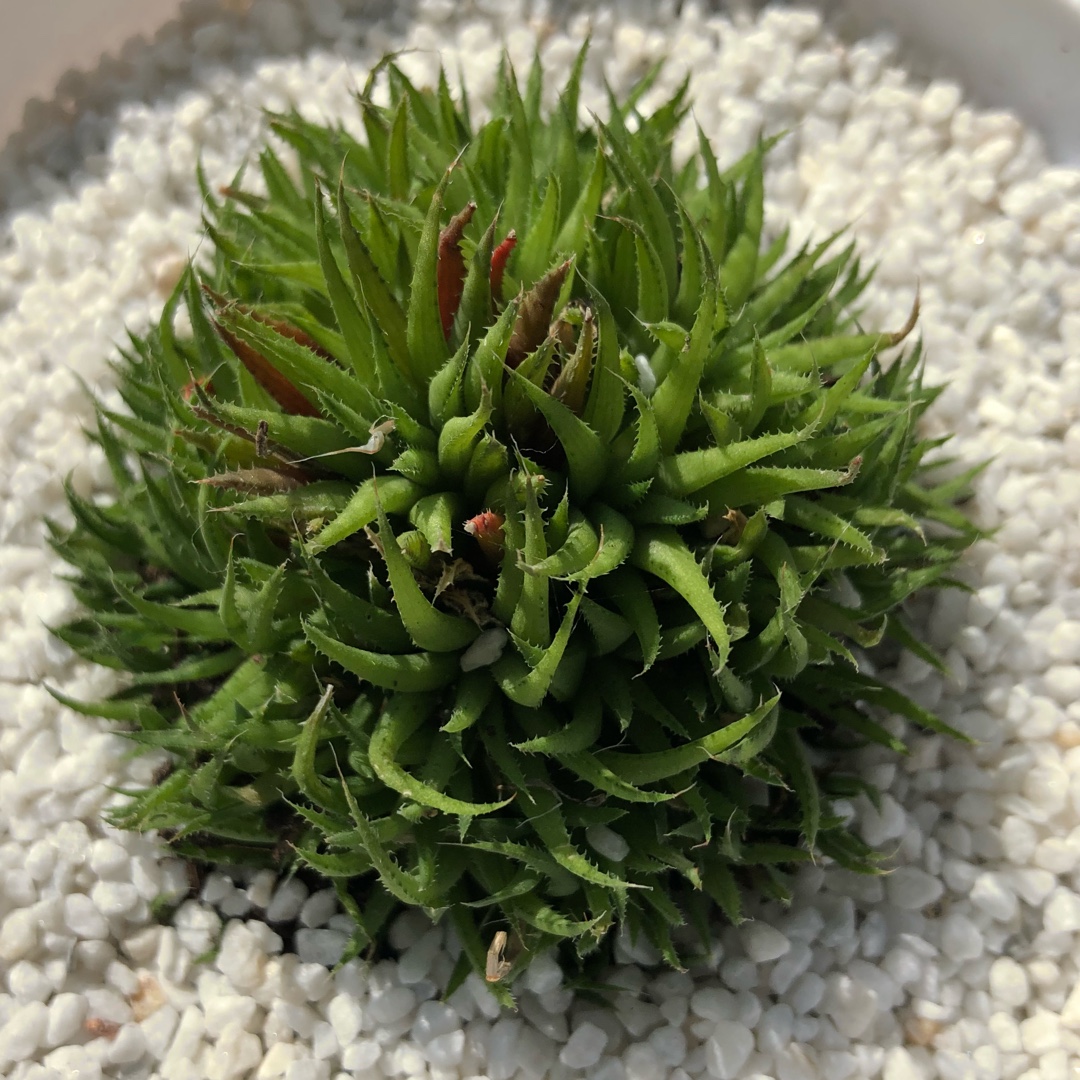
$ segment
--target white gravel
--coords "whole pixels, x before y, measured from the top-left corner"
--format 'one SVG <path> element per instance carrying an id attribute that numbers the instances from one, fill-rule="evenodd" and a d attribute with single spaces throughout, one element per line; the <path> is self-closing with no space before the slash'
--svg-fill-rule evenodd
<path id="1" fill-rule="evenodd" d="M 955 84 L 908 79 L 887 41 L 837 42 L 812 12 L 790 9 L 731 19 L 670 2 L 593 5 L 591 19 L 519 0 L 424 0 L 387 21 L 379 3 L 297 0 L 202 3 L 151 45 L 135 47 L 91 77 L 66 76 L 55 103 L 31 108 L 23 135 L 0 156 L 0 193 L 8 205 L 0 267 L 0 1074 L 15 1080 L 195 1080 L 336 1078 L 684 1080 L 688 1079 L 1075 1080 L 1080 1070 L 1080 354 L 1080 172 L 1048 166 L 1036 136 L 1008 113 L 973 109 Z M 91 418 L 79 380 L 108 393 L 108 357 L 124 326 L 145 327 L 199 235 L 194 166 L 200 156 L 212 183 L 227 179 L 261 133 L 259 108 L 297 99 L 311 116 L 353 117 L 349 91 L 384 49 L 415 45 L 402 62 L 417 78 L 430 78 L 437 48 L 483 102 L 503 43 L 523 69 L 538 37 L 554 89 L 591 20 L 593 48 L 583 105 L 603 108 L 598 68 L 622 91 L 662 52 L 672 57 L 656 97 L 690 71 L 697 117 L 724 158 L 738 154 L 761 129 L 793 132 L 771 155 L 768 211 L 773 227 L 790 220 L 795 244 L 847 224 L 879 272 L 865 300 L 868 325 L 900 324 L 920 280 L 930 379 L 948 385 L 928 420 L 932 433 L 954 431 L 960 461 L 995 457 L 978 481 L 974 513 L 997 537 L 978 545 L 965 568 L 975 594 L 949 593 L 923 607 L 930 635 L 953 669 L 948 680 L 907 656 L 894 675 L 910 694 L 980 740 L 975 749 L 918 734 L 904 762 L 873 749 L 860 755 L 863 771 L 889 792 L 878 811 L 861 799 L 846 808 L 864 836 L 892 851 L 893 875 L 875 881 L 816 866 L 802 872 L 791 910 L 765 907 L 743 928 L 719 928 L 709 963 L 688 974 L 655 969 L 653 951 L 622 939 L 611 981 L 624 989 L 609 1012 L 565 989 L 557 964 L 542 958 L 522 985 L 520 1014 L 501 1016 L 477 978 L 438 1004 L 458 946 L 415 913 L 399 920 L 391 938 L 402 959 L 329 972 L 349 926 L 324 895 L 266 877 L 213 875 L 166 927 L 154 923 L 150 905 L 186 896 L 187 874 L 153 839 L 112 833 L 99 822 L 110 784 L 148 781 L 158 760 L 127 761 L 124 741 L 53 704 L 42 679 L 89 698 L 109 692 L 110 675 L 80 666 L 42 629 L 74 609 L 39 525 L 42 513 L 63 517 L 62 476 L 84 494 L 104 488 L 106 469 L 79 430 Z M 283 954 L 283 938 L 298 921 L 297 955 Z"/>

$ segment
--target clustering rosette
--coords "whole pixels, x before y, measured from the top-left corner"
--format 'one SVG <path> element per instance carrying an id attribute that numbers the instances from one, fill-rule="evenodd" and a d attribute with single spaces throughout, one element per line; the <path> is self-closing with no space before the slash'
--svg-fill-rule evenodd
<path id="1" fill-rule="evenodd" d="M 821 857 L 873 874 L 878 858 L 832 809 L 832 802 L 873 788 L 845 769 L 845 749 L 871 741 L 904 750 L 879 720 L 883 708 L 940 732 L 948 726 L 859 667 L 857 654 L 886 638 L 936 664 L 903 617 L 914 591 L 943 585 L 976 532 L 958 507 L 970 475 L 934 474 L 945 460 L 917 425 L 938 391 L 922 384 L 919 350 L 882 360 L 915 326 L 871 333 L 859 325 L 857 301 L 869 277 L 840 235 L 789 253 L 785 232 L 770 241 L 763 229 L 765 142 L 723 171 L 703 134 L 685 164 L 673 160 L 674 133 L 690 120 L 686 85 L 653 112 L 641 108 L 651 77 L 601 119 L 578 119 L 583 50 L 553 110 L 545 111 L 539 63 L 522 85 L 504 62 L 490 119 L 474 125 L 464 93 L 414 87 L 391 57 L 378 65 L 357 98 L 365 136 L 278 114 L 253 182 L 204 191 L 210 258 L 188 268 L 153 332 L 132 339 L 115 371 L 125 411 L 101 409 L 97 434 L 117 487 L 104 504 L 69 495 L 75 528 L 52 530 L 84 612 L 56 632 L 81 656 L 127 673 L 126 689 L 104 702 L 64 702 L 117 723 L 137 744 L 169 750 L 173 762 L 113 813 L 117 824 L 161 833 L 192 859 L 311 869 L 332 880 L 357 926 L 353 951 L 379 947 L 392 914 L 406 904 L 450 920 L 464 946 L 458 972 L 485 971 L 496 991 L 541 948 L 565 942 L 565 958 L 597 954 L 617 924 L 651 942 L 673 966 L 686 963 L 715 908 L 738 922 L 744 894 L 786 898 L 791 867 Z"/>

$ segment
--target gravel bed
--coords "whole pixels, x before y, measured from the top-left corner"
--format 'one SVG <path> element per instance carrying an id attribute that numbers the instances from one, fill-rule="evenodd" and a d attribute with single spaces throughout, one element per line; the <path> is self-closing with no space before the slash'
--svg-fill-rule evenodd
<path id="1" fill-rule="evenodd" d="M 180 22 L 91 75 L 65 77 L 56 102 L 31 108 L 23 133 L 0 156 L 0 197 L 6 202 L 0 269 L 0 1074 L 14 1080 L 169 1080 L 411 1078 L 430 1080 L 684 1080 L 688 1079 L 1076 1080 L 1080 1074 L 1080 425 L 1080 171 L 1048 166 L 1038 138 L 1009 113 L 979 111 L 953 83 L 909 78 L 888 40 L 838 41 L 812 11 L 786 8 L 724 16 L 699 3 L 626 2 L 580 10 L 518 0 L 421 0 L 415 6 L 326 0 L 193 5 Z M 948 593 L 925 605 L 924 621 L 953 671 L 948 680 L 908 655 L 895 668 L 897 684 L 978 740 L 973 748 L 912 732 L 909 758 L 866 750 L 861 767 L 887 793 L 877 811 L 863 799 L 843 808 L 865 838 L 891 851 L 890 875 L 866 879 L 817 865 L 802 872 L 791 909 L 762 906 L 742 928 L 718 927 L 710 962 L 686 974 L 660 970 L 648 951 L 621 941 L 611 980 L 625 989 L 608 1012 L 572 994 L 551 957 L 537 959 L 522 980 L 519 1013 L 502 1015 L 475 976 L 446 1002 L 439 1000 L 458 945 L 416 913 L 400 918 L 391 937 L 399 958 L 330 972 L 349 929 L 328 893 L 266 874 L 206 877 L 193 900 L 187 871 L 154 839 L 115 833 L 100 822 L 115 785 L 149 782 L 161 758 L 132 759 L 122 739 L 54 704 L 42 682 L 91 698 L 110 691 L 112 675 L 77 664 L 43 629 L 73 613 L 73 601 L 45 542 L 41 514 L 64 519 L 63 477 L 83 494 L 105 490 L 107 470 L 80 430 L 93 419 L 81 383 L 109 396 L 109 358 L 125 326 L 147 326 L 200 237 L 196 159 L 214 183 L 226 181 L 262 135 L 261 109 L 298 101 L 307 115 L 355 119 L 350 94 L 383 50 L 414 46 L 401 62 L 415 78 L 430 78 L 440 53 L 481 104 L 490 93 L 501 48 L 524 68 L 537 41 L 556 88 L 590 25 L 594 43 L 583 103 L 602 111 L 601 67 L 622 92 L 661 54 L 671 57 L 656 96 L 690 73 L 697 118 L 724 158 L 739 154 L 762 130 L 792 132 L 771 154 L 767 214 L 773 228 L 790 222 L 794 245 L 853 221 L 852 234 L 879 270 L 865 301 L 868 325 L 902 324 L 920 281 L 929 380 L 948 385 L 928 419 L 935 434 L 953 431 L 960 463 L 995 456 L 978 480 L 973 514 L 997 535 L 977 545 L 964 568 L 974 594 Z M 179 903 L 167 926 L 154 915 Z"/>

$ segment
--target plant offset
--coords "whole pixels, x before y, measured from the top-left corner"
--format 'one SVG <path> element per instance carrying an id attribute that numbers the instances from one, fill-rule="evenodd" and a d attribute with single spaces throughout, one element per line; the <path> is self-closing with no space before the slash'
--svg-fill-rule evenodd
<path id="1" fill-rule="evenodd" d="M 504 64 L 492 119 L 477 127 L 442 78 L 436 92 L 414 88 L 391 60 L 380 65 L 359 97 L 366 141 L 286 115 L 271 124 L 286 152 L 263 151 L 258 195 L 237 181 L 205 199 L 214 266 L 187 273 L 154 332 L 134 340 L 116 371 L 128 413 L 102 412 L 98 434 L 119 492 L 107 506 L 69 496 L 76 527 L 53 532 L 86 614 L 57 632 L 83 657 L 129 673 L 127 689 L 105 702 L 67 704 L 117 722 L 138 743 L 172 751 L 174 765 L 114 813 L 121 826 L 161 830 L 184 855 L 222 862 L 310 868 L 332 879 L 357 926 L 354 948 L 378 948 L 390 917 L 404 903 L 451 920 L 464 947 L 459 972 L 485 971 L 497 990 L 542 947 L 566 941 L 565 960 L 599 951 L 619 924 L 678 966 L 699 952 L 713 907 L 738 921 L 742 894 L 785 898 L 790 868 L 820 856 L 872 873 L 877 859 L 832 810 L 832 801 L 873 789 L 844 770 L 844 750 L 870 741 L 904 749 L 880 722 L 882 710 L 946 731 L 937 718 L 859 669 L 852 651 L 888 638 L 932 661 L 903 620 L 902 604 L 917 589 L 942 584 L 976 532 L 955 506 L 966 478 L 934 482 L 916 423 L 937 392 L 921 385 L 918 352 L 882 365 L 877 356 L 911 331 L 864 333 L 853 306 L 867 280 L 837 237 L 787 256 L 784 237 L 763 245 L 763 145 L 723 172 L 704 138 L 685 167 L 672 163 L 671 140 L 688 113 L 686 86 L 652 114 L 613 100 L 607 123 L 578 124 L 582 56 L 550 117 L 541 112 L 541 72 L 535 65 L 523 90 Z M 389 107 L 373 104 L 376 79 L 387 79 Z M 191 331 L 173 330 L 185 304 Z"/>

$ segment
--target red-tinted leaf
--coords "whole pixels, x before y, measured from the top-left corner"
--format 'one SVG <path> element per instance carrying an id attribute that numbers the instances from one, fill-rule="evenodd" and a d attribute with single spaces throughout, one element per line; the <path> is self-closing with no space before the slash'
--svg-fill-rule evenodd
<path id="1" fill-rule="evenodd" d="M 209 376 L 201 376 L 190 381 L 181 389 L 181 396 L 185 402 L 189 402 L 193 396 L 197 396 L 197 387 L 209 395 L 214 394 L 214 388 L 211 380 Z"/>
<path id="2" fill-rule="evenodd" d="M 240 310 L 244 311 L 257 321 L 274 329 L 277 333 L 290 339 L 325 359 L 333 361 L 334 357 L 313 338 L 303 330 L 283 320 L 271 317 L 240 305 Z"/>
<path id="3" fill-rule="evenodd" d="M 517 241 L 516 232 L 512 229 L 505 239 L 500 243 L 492 254 L 490 274 L 490 290 L 493 306 L 497 306 L 501 300 L 504 271 L 510 256 L 516 245 Z"/>
<path id="4" fill-rule="evenodd" d="M 464 229 L 471 220 L 477 205 L 471 201 L 459 214 L 455 215 L 439 235 L 437 271 L 437 291 L 440 316 L 444 336 L 449 338 L 463 292 L 466 273 L 465 261 L 460 247 L 460 242 Z"/>
<path id="5" fill-rule="evenodd" d="M 504 531 L 505 517 L 493 511 L 484 511 L 465 522 L 464 530 L 475 538 L 485 557 L 495 566 L 501 561 L 505 545 L 505 535 Z"/>
<path id="6" fill-rule="evenodd" d="M 315 417 L 321 415 L 311 402 L 259 352 L 239 339 L 215 318 L 214 324 L 220 336 L 258 383 L 287 413 Z"/>

